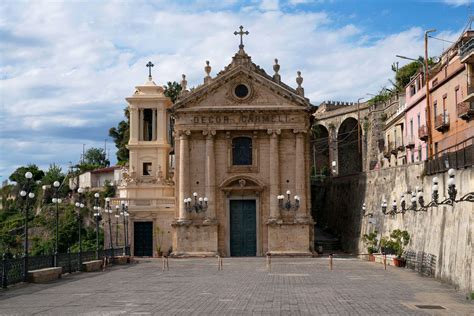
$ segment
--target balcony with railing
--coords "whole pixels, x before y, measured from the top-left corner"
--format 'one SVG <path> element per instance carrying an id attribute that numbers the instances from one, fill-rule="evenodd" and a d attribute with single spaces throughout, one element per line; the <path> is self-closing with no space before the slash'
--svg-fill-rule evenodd
<path id="1" fill-rule="evenodd" d="M 459 53 L 461 60 L 462 63 L 474 63 L 474 38 L 471 38 L 462 45 L 459 50 Z"/>
<path id="2" fill-rule="evenodd" d="M 428 138 L 428 129 L 426 125 L 423 125 L 419 127 L 418 132 L 418 138 L 423 141 L 426 141 Z"/>
<path id="3" fill-rule="evenodd" d="M 463 102 L 459 102 L 457 105 L 457 113 L 459 118 L 469 121 L 470 119 L 474 117 L 474 102 L 469 102 L 465 101 Z"/>
<path id="4" fill-rule="evenodd" d="M 412 135 L 408 135 L 406 136 L 405 147 L 408 148 L 413 148 L 415 147 L 415 143 L 414 136 Z"/>
<path id="5" fill-rule="evenodd" d="M 449 115 L 447 111 L 444 111 L 446 112 L 440 114 L 435 117 L 435 129 L 440 132 L 444 132 L 448 130 L 449 128 L 450 123 L 449 122 Z"/>

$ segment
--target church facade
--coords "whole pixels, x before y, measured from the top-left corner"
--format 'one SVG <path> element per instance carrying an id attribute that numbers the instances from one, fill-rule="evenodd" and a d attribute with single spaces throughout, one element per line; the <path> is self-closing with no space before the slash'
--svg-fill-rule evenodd
<path id="1" fill-rule="evenodd" d="M 161 239 L 153 232 L 153 245 L 164 249 L 170 244 L 174 256 L 262 256 L 268 253 L 275 255 L 312 255 L 314 222 L 311 216 L 310 185 L 310 157 L 309 138 L 311 106 L 301 86 L 303 80 L 298 71 L 296 90 L 281 82 L 278 61 L 275 61 L 273 77 L 251 61 L 241 41 L 238 52 L 234 55 L 230 64 L 214 78 L 210 77 L 211 68 L 208 62 L 205 68 L 206 76 L 203 84 L 189 91 L 183 74 L 182 91 L 174 106 L 160 96 L 155 85 L 156 96 L 127 98 L 132 110 L 136 103 L 139 108 L 151 108 L 142 99 L 147 98 L 160 105 L 151 111 L 131 112 L 130 171 L 140 174 L 141 181 L 131 180 L 121 188 L 121 199 L 135 198 L 157 202 L 139 206 L 130 201 L 130 238 L 140 247 L 136 240 L 142 236 L 135 223 L 146 221 L 161 228 Z M 163 136 L 167 127 L 166 114 L 173 119 L 175 165 L 173 175 L 169 171 L 166 158 L 171 149 L 168 138 Z"/>

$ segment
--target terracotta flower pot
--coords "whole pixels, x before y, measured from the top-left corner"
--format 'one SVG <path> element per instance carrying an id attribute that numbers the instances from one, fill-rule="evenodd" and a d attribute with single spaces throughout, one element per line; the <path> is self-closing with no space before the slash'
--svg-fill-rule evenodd
<path id="1" fill-rule="evenodd" d="M 371 261 L 375 262 L 375 256 L 373 254 L 369 254 L 369 261 Z"/>
<path id="2" fill-rule="evenodd" d="M 394 266 L 399 267 L 405 267 L 406 262 L 405 259 L 401 258 L 393 258 L 393 260 Z"/>

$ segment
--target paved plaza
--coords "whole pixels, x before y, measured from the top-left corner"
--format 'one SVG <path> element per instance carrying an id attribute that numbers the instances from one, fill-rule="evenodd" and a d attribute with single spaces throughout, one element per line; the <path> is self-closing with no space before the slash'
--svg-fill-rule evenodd
<path id="1" fill-rule="evenodd" d="M 466 300 L 465 293 L 456 292 L 452 287 L 431 278 L 422 277 L 413 271 L 388 266 L 385 272 L 382 265 L 355 259 L 334 259 L 334 271 L 329 271 L 327 258 L 273 258 L 270 272 L 266 267 L 265 258 L 224 258 L 223 271 L 217 271 L 217 259 L 169 259 L 169 271 L 162 271 L 161 259 L 143 259 L 136 264 L 114 267 L 104 272 L 72 274 L 50 284 L 23 284 L 0 292 L 0 315 L 32 314 L 49 315 L 148 315 L 152 314 L 167 315 L 227 315 L 231 314 L 276 315 L 394 315 L 407 314 L 414 315 L 447 314 L 468 315 L 474 313 L 474 303 Z M 437 305 L 446 309 L 421 309 L 415 305 Z"/>

